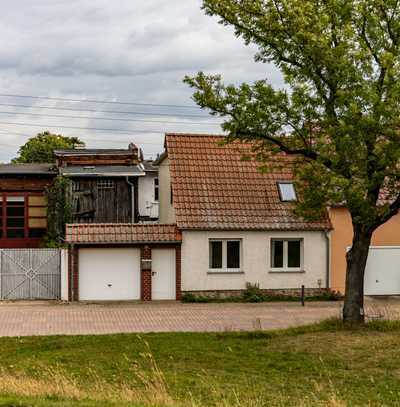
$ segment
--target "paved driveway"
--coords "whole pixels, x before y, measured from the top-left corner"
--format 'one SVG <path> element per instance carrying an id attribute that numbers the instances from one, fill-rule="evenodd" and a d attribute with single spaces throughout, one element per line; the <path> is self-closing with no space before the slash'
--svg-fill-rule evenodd
<path id="1" fill-rule="evenodd" d="M 68 304 L 46 303 L 0 303 L 0 336 L 54 335 L 63 334 L 73 335 L 80 334 L 96 334 L 142 332 L 169 332 L 184 331 L 196 332 L 203 331 L 214 332 L 263 329 L 275 329 L 308 324 L 332 317 L 338 317 L 340 313 L 341 303 L 337 302 L 317 302 L 307 303 L 304 308 L 297 303 L 232 304 L 184 304 L 172 302 L 133 303 L 111 304 Z M 400 308 L 400 302 L 370 303 L 372 312 L 383 308 L 387 314 L 389 309 L 397 312 Z"/>

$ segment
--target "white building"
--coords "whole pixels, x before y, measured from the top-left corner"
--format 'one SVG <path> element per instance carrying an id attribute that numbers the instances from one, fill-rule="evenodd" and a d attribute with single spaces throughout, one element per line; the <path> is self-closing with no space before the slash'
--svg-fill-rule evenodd
<path id="1" fill-rule="evenodd" d="M 237 143 L 220 146 L 223 136 L 166 134 L 166 152 L 158 159 L 160 187 L 160 223 L 165 224 L 175 223 L 182 232 L 181 292 L 227 292 L 244 289 L 247 282 L 255 284 L 266 290 L 299 290 L 303 284 L 308 289 L 319 289 L 328 287 L 328 244 L 327 235 L 330 225 L 327 218 L 314 222 L 307 221 L 295 215 L 293 211 L 297 197 L 291 169 L 292 161 L 288 156 L 282 156 L 283 167 L 264 173 L 259 171 L 259 164 L 253 160 L 242 160 L 244 155 L 251 153 L 253 145 Z"/>

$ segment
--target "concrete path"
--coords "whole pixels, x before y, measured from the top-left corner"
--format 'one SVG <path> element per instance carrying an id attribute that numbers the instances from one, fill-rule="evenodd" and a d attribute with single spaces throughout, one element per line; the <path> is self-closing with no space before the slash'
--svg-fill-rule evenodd
<path id="1" fill-rule="evenodd" d="M 0 303 L 0 336 L 60 335 L 97 334 L 140 332 L 199 332 L 203 331 L 214 332 L 267 329 L 277 329 L 308 324 L 332 317 L 339 317 L 342 304 L 338 302 L 311 302 L 302 307 L 297 303 L 230 304 L 184 304 L 173 302 L 131 303 L 109 304 L 64 304 L 40 302 L 17 303 Z M 400 315 L 400 301 L 378 303 L 370 301 L 370 310 L 375 314 L 384 310 L 385 314 Z"/>

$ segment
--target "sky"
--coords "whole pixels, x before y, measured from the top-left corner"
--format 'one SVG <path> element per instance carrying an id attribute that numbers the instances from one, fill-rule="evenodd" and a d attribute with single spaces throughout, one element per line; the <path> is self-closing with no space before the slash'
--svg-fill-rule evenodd
<path id="1" fill-rule="evenodd" d="M 126 148 L 129 142 L 134 142 L 143 149 L 146 158 L 155 158 L 163 149 L 164 132 L 221 133 L 220 120 L 197 108 L 191 98 L 192 91 L 181 81 L 185 75 L 194 75 L 199 71 L 222 75 L 226 83 L 250 82 L 265 78 L 278 88 L 282 86 L 282 78 L 274 66 L 254 62 L 255 47 L 244 45 L 242 40 L 235 37 L 232 30 L 219 24 L 217 19 L 205 15 L 201 8 L 201 0 L 17 0 L 1 0 L 0 25 L 0 162 L 6 162 L 17 155 L 17 148 L 38 132 L 47 130 L 68 136 L 78 136 L 91 148 Z"/>

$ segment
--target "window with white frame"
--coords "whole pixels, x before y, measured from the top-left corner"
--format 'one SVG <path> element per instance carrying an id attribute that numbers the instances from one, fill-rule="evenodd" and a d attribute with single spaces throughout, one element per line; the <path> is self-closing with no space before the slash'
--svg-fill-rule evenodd
<path id="1" fill-rule="evenodd" d="M 300 271 L 303 266 L 303 239 L 271 239 L 271 265 L 272 269 L 281 270 L 296 271 Z"/>
<path id="2" fill-rule="evenodd" d="M 209 269 L 217 271 L 239 271 L 241 268 L 241 239 L 213 239 L 209 241 Z"/>
<path id="3" fill-rule="evenodd" d="M 285 202 L 290 201 L 296 201 L 297 199 L 296 191 L 293 183 L 291 182 L 278 182 L 278 186 L 279 194 L 281 201 Z"/>

